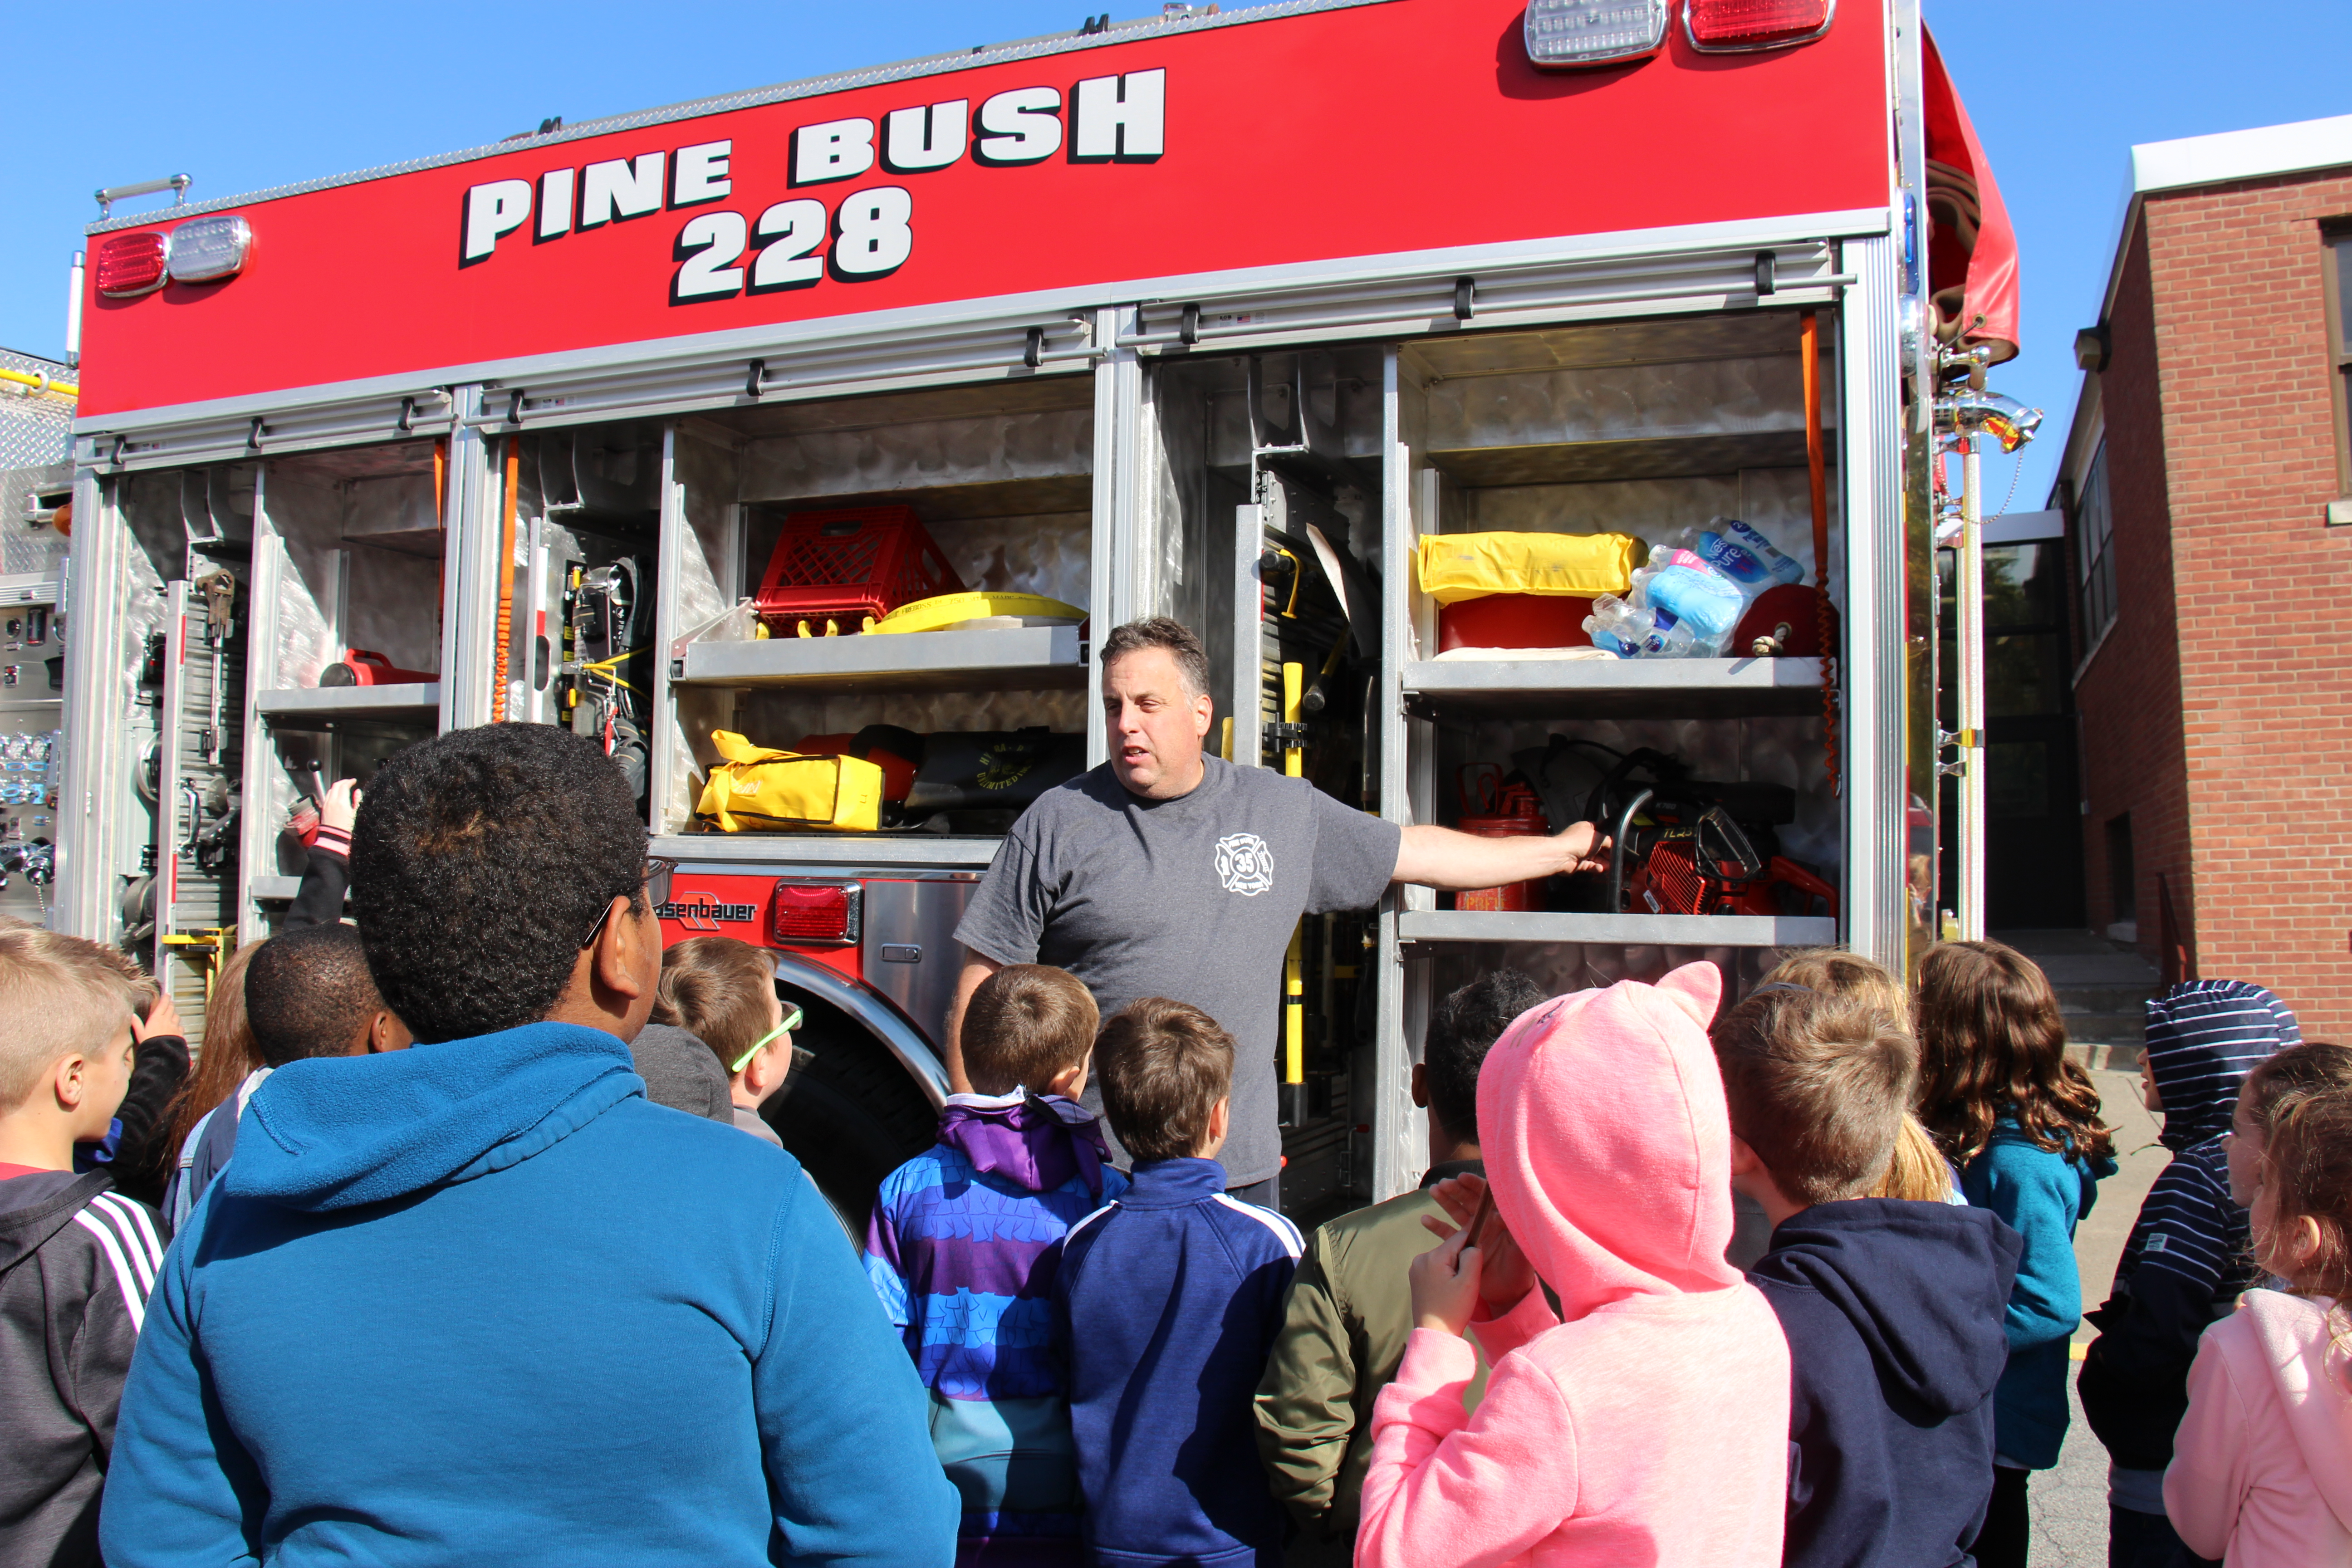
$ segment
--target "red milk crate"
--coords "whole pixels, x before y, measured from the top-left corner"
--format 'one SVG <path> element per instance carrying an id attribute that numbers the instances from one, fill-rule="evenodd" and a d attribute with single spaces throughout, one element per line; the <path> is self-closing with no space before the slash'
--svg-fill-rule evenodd
<path id="1" fill-rule="evenodd" d="M 864 616 L 878 618 L 907 603 L 964 590 L 964 585 L 909 507 L 896 505 L 801 511 L 788 515 L 754 600 L 755 611 L 775 636 L 795 636 L 799 622 L 809 621 L 811 633 L 822 635 L 824 619 L 834 618 L 842 633 L 858 632 Z"/>

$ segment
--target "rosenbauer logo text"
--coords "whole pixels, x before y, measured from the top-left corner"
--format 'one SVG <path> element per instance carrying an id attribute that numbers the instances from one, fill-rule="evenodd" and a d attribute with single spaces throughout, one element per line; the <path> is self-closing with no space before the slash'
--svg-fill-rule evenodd
<path id="1" fill-rule="evenodd" d="M 793 132 L 784 186 L 802 189 L 856 180 L 877 170 L 901 175 L 938 172 L 965 160 L 988 168 L 1014 169 L 1065 154 L 1072 162 L 1154 162 L 1164 151 L 1166 71 L 1154 69 L 1080 80 L 1070 95 L 1066 154 L 1062 91 L 1047 85 L 1000 92 L 978 103 L 958 100 L 893 110 L 881 119 L 850 118 L 802 125 Z M 675 305 L 888 277 L 912 256 L 917 228 L 914 194 L 904 184 L 875 183 L 831 199 L 807 195 L 695 213 L 677 231 L 669 298 Z M 469 188 L 461 218 L 460 268 L 484 263 L 529 225 L 533 243 L 548 242 L 671 211 L 720 203 L 768 182 L 772 171 L 736 170 L 732 138 L 546 171 L 535 182 L 513 177 Z"/>

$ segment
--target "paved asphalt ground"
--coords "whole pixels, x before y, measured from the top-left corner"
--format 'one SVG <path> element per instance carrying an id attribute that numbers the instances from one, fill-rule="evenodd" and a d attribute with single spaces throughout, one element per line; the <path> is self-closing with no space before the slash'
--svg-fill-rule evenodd
<path id="1" fill-rule="evenodd" d="M 2102 1183 L 2094 1214 L 2078 1228 L 2075 1249 L 2086 1310 L 2105 1300 L 2117 1262 L 2144 1196 L 2170 1157 L 2158 1141 L 2161 1119 L 2142 1108 L 2137 1063 L 2128 1071 L 2095 1070 L 2091 1074 L 2102 1097 L 2103 1118 L 2116 1131 L 2119 1174 Z M 2082 1417 L 2069 1378 L 2074 1418 L 2056 1468 L 2034 1474 L 2030 1486 L 2035 1530 L 2031 1560 L 2036 1568 L 2104 1568 L 2107 1561 L 2106 1454 Z M 2074 1335 L 2077 1347 L 2087 1344 L 2095 1333 L 2086 1323 Z"/>

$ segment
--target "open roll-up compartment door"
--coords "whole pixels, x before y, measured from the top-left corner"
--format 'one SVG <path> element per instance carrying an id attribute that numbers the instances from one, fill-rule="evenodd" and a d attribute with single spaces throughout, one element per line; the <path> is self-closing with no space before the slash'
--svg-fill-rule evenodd
<path id="1" fill-rule="evenodd" d="M 1927 247 L 1928 282 L 1937 336 L 1948 346 L 1989 345 L 1993 364 L 2016 357 L 2020 342 L 2020 286 L 2016 238 L 1990 164 L 1931 35 L 1926 35 L 1923 48 L 1923 98 L 1927 169 Z"/>

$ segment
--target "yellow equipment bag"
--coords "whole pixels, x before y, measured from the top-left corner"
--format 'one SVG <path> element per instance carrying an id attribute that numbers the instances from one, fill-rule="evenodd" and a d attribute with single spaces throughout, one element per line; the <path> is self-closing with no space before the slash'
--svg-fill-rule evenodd
<path id="1" fill-rule="evenodd" d="M 1646 546 L 1638 538 L 1620 533 L 1482 532 L 1422 536 L 1417 563 L 1421 590 L 1443 605 L 1497 594 L 1588 596 L 1627 592 L 1632 572 L 1646 558 Z"/>
<path id="2" fill-rule="evenodd" d="M 740 733 L 716 730 L 710 738 L 724 762 L 712 768 L 697 808 L 697 816 L 714 822 L 720 831 L 814 827 L 870 832 L 878 828 L 884 776 L 881 766 L 854 756 L 805 754 L 758 747 Z"/>

